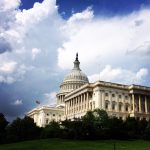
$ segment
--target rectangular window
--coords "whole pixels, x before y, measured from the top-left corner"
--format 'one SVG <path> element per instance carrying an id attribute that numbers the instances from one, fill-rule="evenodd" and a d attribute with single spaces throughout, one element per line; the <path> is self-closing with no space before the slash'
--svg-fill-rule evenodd
<path id="1" fill-rule="evenodd" d="M 47 120 L 46 118 L 46 124 L 50 123 L 49 122 L 48 118 Z"/>
<path id="2" fill-rule="evenodd" d="M 105 108 L 107 111 L 108 107 L 108 103 L 105 104 Z"/>
<path id="3" fill-rule="evenodd" d="M 112 106 L 112 110 L 115 110 L 115 104 L 113 102 Z"/>
<path id="4" fill-rule="evenodd" d="M 115 94 L 112 94 L 112 97 L 115 97 Z"/>
<path id="5" fill-rule="evenodd" d="M 123 110 L 122 109 L 122 105 L 120 103 L 119 105 L 119 111 Z"/>

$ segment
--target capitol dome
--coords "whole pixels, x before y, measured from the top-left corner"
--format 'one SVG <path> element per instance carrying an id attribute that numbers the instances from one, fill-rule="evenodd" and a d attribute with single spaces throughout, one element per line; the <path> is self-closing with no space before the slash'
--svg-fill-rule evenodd
<path id="1" fill-rule="evenodd" d="M 78 52 L 76 55 L 76 58 L 74 62 L 74 67 L 69 74 L 66 75 L 63 82 L 60 86 L 60 92 L 71 92 L 71 91 L 76 89 L 87 83 L 89 83 L 88 78 L 81 70 L 80 67 L 80 63 L 78 59 Z"/>

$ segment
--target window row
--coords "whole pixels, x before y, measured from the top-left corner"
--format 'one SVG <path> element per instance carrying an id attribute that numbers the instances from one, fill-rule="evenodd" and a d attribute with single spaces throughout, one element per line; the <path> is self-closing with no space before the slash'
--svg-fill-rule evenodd
<path id="1" fill-rule="evenodd" d="M 112 110 L 116 110 L 117 109 L 117 105 L 114 101 L 112 104 L 112 106 L 107 100 L 105 103 L 105 109 L 107 110 L 111 109 Z M 125 109 L 125 111 L 129 111 L 129 106 L 131 105 L 127 104 L 123 105 L 122 103 L 119 103 L 118 109 L 119 111 L 123 111 L 123 109 L 125 107 L 124 111 Z"/>
<path id="2" fill-rule="evenodd" d="M 106 98 L 109 94 L 110 93 L 105 93 Z M 112 97 L 116 97 L 116 95 L 114 94 L 111 95 Z M 122 98 L 122 95 L 118 95 L 119 98 Z M 127 96 L 125 96 L 126 101 L 129 97 Z"/>

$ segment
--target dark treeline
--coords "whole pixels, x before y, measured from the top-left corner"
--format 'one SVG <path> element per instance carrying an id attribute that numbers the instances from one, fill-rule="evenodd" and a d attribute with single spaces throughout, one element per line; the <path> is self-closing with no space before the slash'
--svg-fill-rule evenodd
<path id="1" fill-rule="evenodd" d="M 141 120 L 129 117 L 125 120 L 119 119 L 115 117 L 109 117 L 106 112 L 106 111 L 98 109 L 97 109 L 93 111 L 88 111 L 85 116 L 84 115 L 81 119 L 75 118 L 74 117 L 74 121 L 68 120 L 67 119 L 63 121 L 59 122 L 51 121 L 47 126 L 43 128 L 37 127 L 33 120 L 33 119 L 30 118 L 25 116 L 23 119 L 18 118 L 13 121 L 13 122 L 9 124 L 4 115 L 0 113 L 0 144 L 4 143 L 17 142 L 21 141 L 37 139 L 46 138 L 57 138 L 76 139 L 80 140 L 81 139 L 87 140 L 108 139 L 131 140 L 129 139 L 143 139 L 150 140 L 150 121 L 146 121 L 145 119 Z"/>

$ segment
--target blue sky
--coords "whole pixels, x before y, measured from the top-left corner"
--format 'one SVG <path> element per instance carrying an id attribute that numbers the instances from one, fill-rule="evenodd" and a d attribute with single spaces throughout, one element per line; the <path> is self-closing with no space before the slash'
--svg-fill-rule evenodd
<path id="1" fill-rule="evenodd" d="M 122 15 L 126 15 L 133 12 L 133 11 L 137 11 L 144 7 L 149 7 L 150 3 L 150 1 L 148 0 L 68 0 L 57 0 L 56 4 L 59 6 L 59 12 L 61 15 L 64 11 L 65 13 L 63 17 L 67 18 L 71 16 L 72 14 L 72 12 L 78 12 L 82 11 L 88 7 L 88 6 L 92 6 L 95 15 L 101 16 L 102 15 L 107 16 Z M 27 9 L 32 8 L 35 2 L 40 2 L 40 3 L 44 0 L 32 0 L 28 1 L 26 0 L 22 0 L 22 4 L 20 7 L 20 9 Z"/>
<path id="2" fill-rule="evenodd" d="M 126 84 L 138 84 L 150 86 L 150 78 L 149 80 L 150 68 L 149 62 L 150 56 L 150 31 L 149 29 L 150 23 L 149 19 L 150 15 L 150 0 L 56 0 L 21 0 L 1 0 L 0 3 L 0 112 L 4 113 L 9 119 L 24 115 L 28 111 L 37 106 L 35 102 L 37 100 L 41 101 L 41 105 L 53 105 L 55 102 L 55 96 L 59 89 L 59 86 L 65 75 L 73 66 L 76 52 L 79 52 L 79 59 L 81 63 L 81 68 L 87 75 L 90 81 L 102 80 Z"/>

